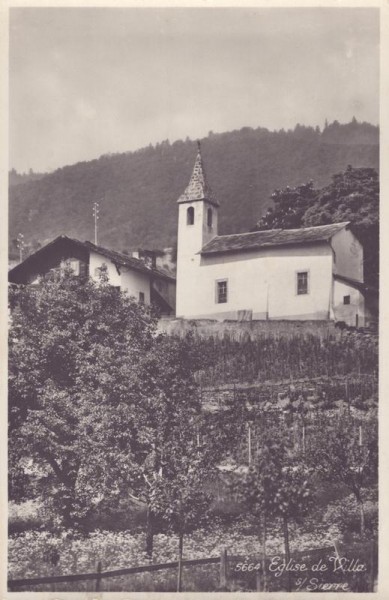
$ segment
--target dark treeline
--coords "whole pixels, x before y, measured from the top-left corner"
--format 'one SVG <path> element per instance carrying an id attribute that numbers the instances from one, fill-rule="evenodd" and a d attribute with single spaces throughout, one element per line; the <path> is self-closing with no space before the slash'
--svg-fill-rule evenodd
<path id="1" fill-rule="evenodd" d="M 196 142 L 188 139 L 171 143 L 166 140 L 154 146 L 150 145 L 135 152 L 105 155 L 98 159 L 63 167 L 43 176 L 19 175 L 13 170 L 10 175 L 10 246 L 20 231 L 24 234 L 27 245 L 33 240 L 42 244 L 63 233 L 83 240 L 93 238 L 92 204 L 96 201 L 100 204 L 99 243 L 120 251 L 141 246 L 154 248 L 174 245 L 176 241 L 177 219 L 177 200 L 187 185 L 196 155 Z M 321 129 L 297 125 L 294 130 L 270 131 L 264 128 L 249 128 L 218 134 L 211 132 L 202 141 L 202 150 L 209 181 L 221 204 L 220 219 L 220 233 L 249 231 L 272 203 L 271 195 L 275 189 L 299 185 L 312 179 L 317 187 L 328 185 L 333 174 L 346 169 L 346 166 L 379 168 L 378 128 L 366 123 L 359 123 L 355 120 L 348 124 L 333 123 Z"/>

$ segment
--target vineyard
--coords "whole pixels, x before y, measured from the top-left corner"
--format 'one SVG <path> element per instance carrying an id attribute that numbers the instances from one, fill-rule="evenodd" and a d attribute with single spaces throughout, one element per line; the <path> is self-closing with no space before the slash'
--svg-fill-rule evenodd
<path id="1" fill-rule="evenodd" d="M 378 338 L 373 335 L 345 331 L 341 336 L 322 339 L 314 335 L 298 336 L 293 338 L 281 337 L 277 338 L 267 337 L 263 339 L 236 341 L 227 337 L 223 339 L 194 337 L 192 341 L 196 352 L 208 365 L 197 372 L 197 379 L 200 385 L 204 387 L 236 383 L 274 382 L 293 379 L 342 376 L 354 374 L 360 376 L 367 374 L 377 376 L 378 354 Z"/>
<path id="2" fill-rule="evenodd" d="M 331 547 L 338 557 L 341 548 L 364 565 L 356 581 L 352 573 L 332 580 L 329 572 L 319 581 L 325 586 L 338 583 L 344 590 L 374 590 L 376 575 L 374 555 L 378 528 L 378 341 L 373 334 L 343 331 L 334 336 L 299 335 L 245 339 L 157 335 L 152 314 L 109 286 L 83 285 L 71 277 L 44 281 L 39 289 L 14 290 L 9 362 L 10 433 L 9 438 L 9 497 L 12 510 L 9 526 L 9 587 L 36 590 L 38 585 L 64 585 L 67 591 L 83 591 L 86 584 L 104 589 L 134 591 L 294 590 L 303 584 L 290 573 L 277 578 L 270 569 L 272 556 L 288 563 L 303 552 L 307 570 L 314 570 L 316 551 Z M 233 572 L 220 578 L 215 573 L 222 564 L 223 549 L 228 548 Z M 322 555 L 330 570 L 330 556 Z M 124 571 L 124 582 L 116 571 Z"/>

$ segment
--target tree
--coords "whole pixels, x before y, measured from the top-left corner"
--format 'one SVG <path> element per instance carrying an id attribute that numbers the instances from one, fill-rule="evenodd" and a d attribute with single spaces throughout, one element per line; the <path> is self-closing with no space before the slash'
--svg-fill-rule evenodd
<path id="1" fill-rule="evenodd" d="M 123 403 L 129 408 L 132 400 L 128 393 L 140 357 L 152 347 L 156 322 L 150 311 L 110 286 L 103 271 L 99 285 L 74 276 L 69 268 L 62 273 L 56 271 L 45 278 L 36 286 L 15 286 L 9 295 L 12 314 L 9 341 L 9 388 L 10 470 L 11 476 L 27 464 L 37 486 L 36 493 L 50 501 L 65 526 L 81 526 L 86 516 L 107 492 L 104 482 L 106 462 L 97 460 L 103 456 L 103 433 L 107 426 L 107 418 Z M 23 489 L 15 490 L 11 485 L 10 496 L 16 500 L 21 499 Z"/>
<path id="2" fill-rule="evenodd" d="M 104 268 L 99 283 L 81 280 L 66 269 L 43 278 L 37 286 L 12 288 L 10 299 L 12 315 L 9 358 L 10 366 L 9 398 L 10 408 L 10 497 L 20 501 L 27 492 L 21 472 L 29 471 L 35 487 L 34 494 L 50 502 L 57 519 L 63 526 L 84 529 L 89 514 L 106 503 L 113 506 L 123 495 L 148 506 L 148 553 L 152 553 L 152 540 L 156 525 L 152 500 L 155 486 L 166 475 L 169 479 L 173 459 L 171 446 L 185 423 L 192 438 L 182 440 L 182 454 L 197 444 L 195 430 L 202 410 L 193 375 L 199 358 L 194 355 L 190 341 L 156 335 L 154 317 L 149 310 L 109 285 Z"/>
<path id="3" fill-rule="evenodd" d="M 180 433 L 173 438 L 169 445 L 169 461 L 164 471 L 156 481 L 150 496 L 150 506 L 154 513 L 159 515 L 166 522 L 169 529 L 178 536 L 178 568 L 177 591 L 181 591 L 182 573 L 182 563 L 184 536 L 201 527 L 205 521 L 213 499 L 210 494 L 206 492 L 206 485 L 215 469 L 215 461 L 210 462 L 208 453 L 198 444 L 197 449 L 193 443 L 194 433 L 189 423 L 181 423 Z"/>
<path id="4" fill-rule="evenodd" d="M 371 168 L 354 168 L 349 165 L 345 172 L 334 175 L 332 183 L 324 188 L 318 191 L 314 202 L 307 210 L 302 219 L 302 226 L 308 226 L 347 221 L 351 221 L 352 229 L 364 247 L 364 271 L 365 281 L 378 288 L 379 260 L 379 181 L 377 171 Z"/>
<path id="5" fill-rule="evenodd" d="M 316 191 L 313 186 L 312 181 L 295 188 L 288 187 L 282 190 L 277 189 L 273 193 L 271 197 L 275 206 L 270 208 L 258 224 L 258 229 L 275 229 L 280 228 L 284 229 L 301 227 L 303 218 L 307 210 L 314 200 L 316 195 Z"/>
<path id="6" fill-rule="evenodd" d="M 252 465 L 242 479 L 236 480 L 235 489 L 251 514 L 259 518 L 277 517 L 281 519 L 283 528 L 285 556 L 286 563 L 290 561 L 289 522 L 306 514 L 312 504 L 313 494 L 311 480 L 311 473 L 302 456 L 295 452 L 289 436 L 280 430 L 278 426 L 271 427 L 264 423 L 261 433 L 260 446 L 257 451 Z M 263 543 L 265 548 L 266 536 L 266 528 Z"/>
<path id="7" fill-rule="evenodd" d="M 360 532 L 363 536 L 365 532 L 364 491 L 369 486 L 377 484 L 378 470 L 378 452 L 376 411 L 372 410 L 368 417 L 359 423 L 355 420 L 345 415 L 338 418 L 335 423 L 333 419 L 326 419 L 321 425 L 313 439 L 313 444 L 310 454 L 310 462 L 325 479 L 345 485 L 353 493 L 359 507 L 360 515 Z"/>

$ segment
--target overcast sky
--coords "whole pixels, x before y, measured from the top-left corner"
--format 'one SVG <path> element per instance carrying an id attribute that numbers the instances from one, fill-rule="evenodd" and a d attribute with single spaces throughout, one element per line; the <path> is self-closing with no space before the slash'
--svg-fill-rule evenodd
<path id="1" fill-rule="evenodd" d="M 97 157 L 105 153 L 133 150 L 166 139 L 202 138 L 210 131 L 221 132 L 248 126 L 273 129 L 292 128 L 298 123 L 323 126 L 325 119 L 347 122 L 354 116 L 378 125 L 379 103 L 379 17 L 377 9 L 336 8 L 188 9 L 83 8 L 12 8 L 10 20 L 10 165 L 20 171 L 43 171 Z"/>

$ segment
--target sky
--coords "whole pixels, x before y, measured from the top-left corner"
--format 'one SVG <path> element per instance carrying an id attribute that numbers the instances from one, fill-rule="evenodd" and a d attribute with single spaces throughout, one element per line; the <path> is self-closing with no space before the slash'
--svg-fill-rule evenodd
<path id="1" fill-rule="evenodd" d="M 10 109 L 9 136 L 10 167 L 24 173 L 31 168 L 37 172 L 50 171 L 65 165 L 96 158 L 103 154 L 130 151 L 165 140 L 194 139 L 247 126 L 268 128 L 272 130 L 293 128 L 297 123 L 322 127 L 325 121 L 349 122 L 352 117 L 378 125 L 379 113 L 379 11 L 374 8 L 12 8 L 10 12 Z"/>

